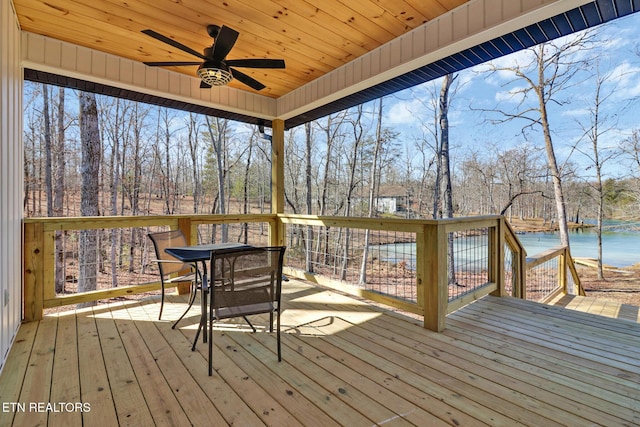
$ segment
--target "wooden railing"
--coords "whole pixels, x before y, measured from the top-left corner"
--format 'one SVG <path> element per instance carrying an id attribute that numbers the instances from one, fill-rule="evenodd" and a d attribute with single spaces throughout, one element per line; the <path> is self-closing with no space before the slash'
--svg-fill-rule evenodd
<path id="1" fill-rule="evenodd" d="M 436 331 L 444 330 L 446 314 L 488 294 L 526 296 L 525 252 L 514 233 L 503 217 L 497 216 L 460 218 L 441 220 L 418 220 L 329 217 L 263 214 L 259 215 L 217 215 L 54 218 L 25 219 L 24 227 L 24 320 L 42 319 L 44 309 L 64 305 L 85 303 L 159 289 L 158 278 L 143 274 L 151 257 L 146 250 L 138 247 L 136 259 L 120 263 L 138 275 L 123 275 L 127 283 L 82 293 L 55 293 L 55 277 L 56 235 L 84 230 L 102 230 L 106 240 L 115 235 L 114 230 L 129 230 L 130 246 L 147 245 L 146 233 L 156 229 L 182 229 L 190 244 L 222 241 L 223 229 L 230 228 L 224 234 L 229 241 L 244 239 L 251 244 L 288 246 L 284 273 L 424 316 L 424 327 Z M 65 253 L 71 260 L 72 268 L 80 261 Z M 119 248 L 126 239 L 119 240 Z"/>
<path id="2" fill-rule="evenodd" d="M 198 229 L 203 225 L 221 226 L 228 224 L 238 224 L 262 222 L 267 224 L 268 236 L 262 244 L 279 244 L 277 216 L 272 215 L 200 215 L 196 216 L 137 216 L 57 218 L 37 218 L 25 219 L 23 223 L 24 229 L 23 255 L 24 265 L 23 279 L 24 291 L 24 319 L 28 321 L 42 319 L 43 309 L 67 305 L 85 303 L 127 295 L 143 293 L 160 289 L 159 279 L 147 276 L 145 280 L 134 283 L 79 293 L 56 293 L 55 287 L 56 251 L 56 234 L 65 233 L 83 230 L 107 230 L 140 229 L 141 233 L 136 243 L 142 246 L 148 244 L 146 233 L 154 229 L 181 229 L 187 238 L 188 244 L 205 241 L 198 236 L 203 233 Z M 143 259 L 135 268 L 142 269 L 148 267 Z M 78 280 L 77 276 L 71 275 L 71 281 Z M 156 257 L 148 255 L 148 261 Z M 65 258 L 70 257 L 65 249 Z M 74 263 L 78 264 L 82 261 L 76 259 Z"/>
<path id="3" fill-rule="evenodd" d="M 526 268 L 527 274 L 526 285 L 526 294 L 522 298 L 543 302 L 549 301 L 559 294 L 574 294 L 585 295 L 571 255 L 568 247 L 564 246 L 558 246 L 547 250 L 526 259 Z"/>

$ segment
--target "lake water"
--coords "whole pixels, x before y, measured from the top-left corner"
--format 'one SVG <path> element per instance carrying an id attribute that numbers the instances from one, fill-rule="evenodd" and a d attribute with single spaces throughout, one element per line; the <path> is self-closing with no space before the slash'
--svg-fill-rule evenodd
<path id="1" fill-rule="evenodd" d="M 640 222 L 605 221 L 603 233 L 603 263 L 617 267 L 629 266 L 640 262 Z M 595 231 L 591 229 L 584 229 L 570 232 L 570 241 L 571 253 L 573 257 L 597 258 L 597 237 Z M 560 241 L 558 233 L 547 233 L 538 232 L 532 233 L 519 234 L 518 238 L 524 245 L 528 255 L 533 255 L 558 245 Z"/>
<path id="2" fill-rule="evenodd" d="M 603 238 L 603 262 L 608 265 L 619 267 L 626 267 L 640 262 L 640 222 L 606 221 L 604 225 Z M 408 264 L 408 268 L 415 268 L 415 243 L 400 243 L 370 247 L 370 255 L 387 261 L 394 262 L 404 261 Z M 597 237 L 594 229 L 584 229 L 577 231 L 570 231 L 570 237 L 571 253 L 573 257 L 597 258 Z M 523 244 L 529 256 L 534 255 L 547 249 L 560 245 L 559 233 L 536 232 L 532 233 L 518 234 L 518 238 Z M 464 245 L 464 239 L 456 240 L 456 244 Z M 463 253 L 458 257 L 465 257 Z"/>

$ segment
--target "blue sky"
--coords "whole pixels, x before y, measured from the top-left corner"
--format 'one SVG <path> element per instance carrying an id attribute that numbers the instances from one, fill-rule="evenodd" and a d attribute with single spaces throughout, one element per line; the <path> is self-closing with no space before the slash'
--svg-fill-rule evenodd
<path id="1" fill-rule="evenodd" d="M 601 74 L 607 73 L 609 77 L 603 86 L 602 93 L 609 95 L 600 112 L 610 118 L 605 122 L 609 129 L 599 140 L 599 145 L 605 152 L 617 146 L 630 135 L 633 130 L 639 128 L 636 98 L 640 97 L 640 55 L 637 40 L 637 29 L 640 25 L 640 14 L 634 14 L 598 28 L 599 43 L 591 51 L 576 53 L 582 58 L 591 58 L 591 67 L 580 70 L 572 80 L 571 87 L 559 94 L 558 98 L 567 103 L 561 106 L 550 105 L 550 119 L 557 159 L 561 164 L 568 160 L 579 167 L 581 175 L 588 176 L 593 168 L 587 169 L 591 163 L 582 152 L 589 152 L 591 145 L 587 140 L 579 142 L 585 127 L 589 125 L 590 109 L 594 103 L 595 96 L 594 69 L 597 61 Z M 514 111 L 522 100 L 516 91 L 525 85 L 522 80 L 515 80 L 511 72 L 488 73 L 486 64 L 459 73 L 457 91 L 453 97 L 449 115 L 451 149 L 453 158 L 462 158 L 469 150 L 482 151 L 493 145 L 506 149 L 527 142 L 530 146 L 544 148 L 541 132 L 530 132 L 525 139 L 521 129 L 528 123 L 520 120 L 498 125 L 486 124 L 486 117 L 501 118 L 499 114 L 486 114 L 470 109 L 500 109 Z M 438 94 L 440 87 L 441 79 L 399 93 L 385 100 L 385 125 L 397 128 L 407 147 L 411 147 L 414 140 L 424 134 L 420 120 L 432 121 L 424 105 L 434 97 L 428 91 Z M 532 54 L 526 50 L 499 59 L 493 62 L 499 68 L 511 67 L 515 64 L 528 64 Z M 608 177 L 621 177 L 629 174 L 630 166 L 619 158 L 604 165 Z M 566 41 L 577 36 L 573 35 L 561 40 Z"/>

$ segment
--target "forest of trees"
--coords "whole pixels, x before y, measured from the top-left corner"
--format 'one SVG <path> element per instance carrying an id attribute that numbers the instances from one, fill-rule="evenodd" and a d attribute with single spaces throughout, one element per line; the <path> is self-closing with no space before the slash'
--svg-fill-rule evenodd
<path id="1" fill-rule="evenodd" d="M 492 108 L 464 105 L 460 73 L 421 85 L 400 96 L 388 96 L 314 121 L 285 132 L 285 196 L 287 212 L 324 215 L 366 216 L 392 214 L 413 218 L 427 218 L 466 215 L 504 214 L 509 217 L 540 218 L 562 225 L 565 220 L 635 215 L 640 197 L 640 130 L 618 132 L 616 138 L 603 138 L 617 130 L 615 109 L 633 109 L 636 99 L 616 97 L 616 108 L 609 107 L 616 92 L 613 69 L 599 60 L 604 43 L 599 30 L 591 30 L 572 37 L 527 49 L 527 61 L 490 63 L 470 71 L 472 79 L 488 79 L 496 73 L 510 74 L 514 88 L 509 95 L 520 100 L 514 110 L 497 103 Z M 102 215 L 269 212 L 270 189 L 270 138 L 253 126 L 124 100 L 25 82 L 25 118 L 24 210 L 26 216 L 76 216 L 91 212 Z M 462 110 L 480 112 L 484 118 L 480 126 L 497 129 L 507 123 L 520 123 L 520 142 L 514 146 L 492 139 L 469 141 L 460 140 L 448 116 Z M 413 97 L 419 106 L 413 113 L 420 137 L 408 136 L 401 127 L 386 123 L 386 112 L 403 96 Z M 554 112 L 573 101 L 570 94 L 578 78 L 583 87 L 598 89 L 580 99 L 590 114 L 586 120 L 563 123 Z M 403 197 L 407 202 L 401 211 L 388 213 L 377 208 L 380 195 Z M 82 121 L 94 114 L 93 146 L 83 140 Z M 575 127 L 577 139 L 557 142 L 556 127 Z M 632 165 L 625 175 L 608 176 L 604 165 L 614 163 Z M 96 197 L 94 211 L 82 206 L 83 188 L 91 188 Z M 581 162 L 557 156 L 558 146 L 581 155 Z M 98 156 L 87 158 L 91 146 Z"/>
<path id="2" fill-rule="evenodd" d="M 270 140 L 259 133 L 256 127 L 217 118 L 199 116 L 118 99 L 96 96 L 101 156 L 98 175 L 99 215 L 120 215 L 269 212 L 270 192 Z M 390 99 L 386 98 L 332 115 L 286 132 L 285 148 L 286 204 L 288 212 L 304 214 L 369 216 L 370 189 L 374 202 L 391 188 L 410 201 L 405 210 L 395 214 L 413 218 L 431 218 L 444 207 L 435 201 L 441 197 L 441 187 L 437 182 L 441 148 L 438 109 L 433 109 L 434 125 L 422 139 L 403 146 L 401 137 L 395 128 L 376 125 Z M 26 216 L 79 216 L 83 165 L 78 110 L 78 92 L 28 82 L 25 86 L 26 115 L 25 120 L 24 208 Z M 453 215 L 503 214 L 523 218 L 544 218 L 550 221 L 556 218 L 552 177 L 542 145 L 531 141 L 513 148 L 504 148 L 497 142 L 465 147 L 452 138 L 450 159 Z M 602 151 L 600 156 L 610 159 L 626 156 L 637 165 L 625 178 L 601 176 L 605 216 L 634 216 L 640 196 L 637 173 L 640 168 L 640 129 L 621 142 L 616 151 Z M 569 219 L 597 218 L 597 182 L 582 177 L 576 165 L 566 162 L 561 169 L 565 194 Z"/>

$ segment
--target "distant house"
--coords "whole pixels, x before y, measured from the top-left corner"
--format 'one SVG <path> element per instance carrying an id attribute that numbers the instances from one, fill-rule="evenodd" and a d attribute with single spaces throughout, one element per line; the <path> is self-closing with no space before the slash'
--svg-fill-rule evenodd
<path id="1" fill-rule="evenodd" d="M 411 189 L 398 185 L 386 185 L 380 187 L 379 193 L 376 202 L 378 212 L 383 213 L 391 213 L 393 214 L 406 212 L 411 206 L 412 201 L 411 196 Z"/>

